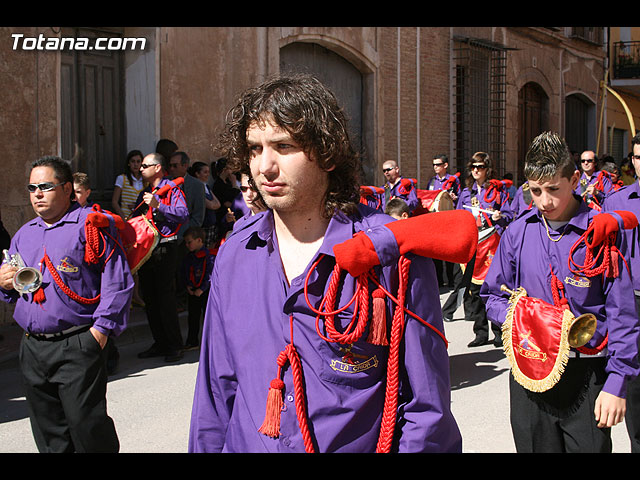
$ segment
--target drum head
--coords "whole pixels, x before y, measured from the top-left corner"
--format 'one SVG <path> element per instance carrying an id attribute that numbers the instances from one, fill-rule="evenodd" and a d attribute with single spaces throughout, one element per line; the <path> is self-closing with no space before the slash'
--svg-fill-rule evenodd
<path id="1" fill-rule="evenodd" d="M 454 210 L 455 208 L 453 200 L 448 191 L 444 190 L 438 195 L 437 201 L 437 211 L 441 212 L 442 211 Z"/>

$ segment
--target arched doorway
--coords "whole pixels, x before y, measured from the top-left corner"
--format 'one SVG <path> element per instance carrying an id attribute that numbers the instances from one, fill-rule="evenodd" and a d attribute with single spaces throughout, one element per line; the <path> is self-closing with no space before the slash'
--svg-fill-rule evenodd
<path id="1" fill-rule="evenodd" d="M 372 184 L 374 180 L 374 165 L 375 159 L 365 153 L 373 151 L 366 146 L 364 130 L 365 121 L 364 104 L 365 81 L 362 73 L 351 63 L 341 56 L 319 44 L 303 42 L 295 42 L 280 48 L 280 72 L 301 72 L 313 74 L 334 93 L 340 105 L 344 110 L 348 120 L 349 132 L 355 149 L 363 155 L 362 184 Z"/>
<path id="2" fill-rule="evenodd" d="M 518 94 L 518 154 L 516 178 L 514 179 L 518 184 L 522 184 L 525 180 L 523 171 L 524 167 L 525 157 L 531 142 L 536 136 L 548 129 L 548 96 L 540 85 L 533 82 L 529 82 L 522 87 Z"/>

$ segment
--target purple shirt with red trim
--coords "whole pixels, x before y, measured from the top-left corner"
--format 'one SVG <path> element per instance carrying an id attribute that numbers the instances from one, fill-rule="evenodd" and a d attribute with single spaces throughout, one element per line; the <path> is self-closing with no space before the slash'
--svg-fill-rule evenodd
<path id="1" fill-rule="evenodd" d="M 104 334 L 118 336 L 126 327 L 129 315 L 134 282 L 124 252 L 113 240 L 119 237 L 112 218 L 106 233 L 103 237 L 107 244 L 100 242 L 100 251 L 104 253 L 98 264 L 89 264 L 84 261 L 86 239 L 84 229 L 86 216 L 93 211 L 74 202 L 60 220 L 49 226 L 38 216 L 19 229 L 12 239 L 9 254 L 20 253 L 26 266 L 39 268 L 45 250 L 62 281 L 74 292 L 84 298 L 93 298 L 100 294 L 100 301 L 95 304 L 83 304 L 72 299 L 57 285 L 48 269 L 43 265 L 43 287 L 46 300 L 41 304 L 34 303 L 31 292 L 20 297 L 15 290 L 0 290 L 4 301 L 16 304 L 13 318 L 25 331 L 33 333 L 56 333 L 77 325 L 91 325 Z"/>
<path id="2" fill-rule="evenodd" d="M 393 293 L 397 292 L 397 269 L 398 249 L 389 228 L 375 228 L 394 220 L 361 204 L 358 214 L 350 218 L 338 212 L 330 221 L 321 247 L 303 274 L 289 282 L 284 275 L 271 210 L 252 217 L 221 246 L 215 263 L 203 332 L 202 346 L 192 412 L 189 442 L 189 452 L 304 452 L 304 444 L 296 413 L 292 368 L 287 364 L 281 377 L 285 384 L 280 437 L 275 439 L 257 432 L 265 417 L 267 394 L 271 380 L 277 376 L 279 353 L 292 341 L 301 359 L 307 414 L 317 452 L 374 452 L 378 440 L 385 395 L 388 347 L 367 343 L 368 327 L 360 339 L 351 346 L 326 341 L 319 334 L 326 335 L 323 319 L 318 322 L 304 295 L 305 278 L 316 260 L 321 259 L 308 278 L 308 296 L 310 304 L 317 308 L 326 291 L 329 277 L 335 264 L 333 246 L 349 239 L 358 231 L 365 231 L 372 239 L 383 266 L 375 267 L 382 285 Z M 400 359 L 400 393 L 394 450 L 405 452 L 461 452 L 461 437 L 450 407 L 449 364 L 445 342 L 427 326 L 409 316 L 405 316 L 405 328 Z M 443 328 L 434 266 L 430 259 L 412 256 L 406 307 L 442 332 Z M 345 306 L 353 295 L 356 281 L 346 273 L 336 305 Z M 352 317 L 353 305 L 335 318 L 336 329 L 342 333 Z M 391 321 L 392 301 L 386 300 L 387 323 Z"/>
<path id="3" fill-rule="evenodd" d="M 169 193 L 161 198 L 157 195 L 154 195 L 160 204 L 153 210 L 153 221 L 161 235 L 165 237 L 177 234 L 182 224 L 188 222 L 189 218 L 189 212 L 183 191 L 178 187 L 173 187 Z M 151 187 L 148 187 L 140 193 L 136 202 L 138 208 L 134 211 L 133 216 L 139 215 L 147 212 L 148 206 L 142 201 L 144 193 L 152 191 Z M 175 185 L 170 179 L 164 177 L 155 188 L 159 189 L 168 184 Z M 161 201 L 168 198 L 168 203 Z"/>
<path id="4" fill-rule="evenodd" d="M 602 211 L 605 212 L 619 210 L 631 211 L 640 220 L 640 184 L 636 180 L 633 183 L 620 189 L 606 198 Z M 632 275 L 633 287 L 635 291 L 640 292 L 640 228 L 636 227 L 633 229 L 624 231 L 627 238 L 631 271 L 636 273 Z"/>
<path id="5" fill-rule="evenodd" d="M 448 182 L 451 177 L 455 177 L 451 185 L 448 190 L 452 192 L 456 195 L 459 195 L 460 189 L 460 181 L 458 177 L 452 174 L 448 173 L 442 178 L 435 174 L 429 181 L 427 185 L 427 190 L 442 190 L 444 184 Z"/>
<path id="6" fill-rule="evenodd" d="M 417 196 L 416 187 L 413 182 L 400 176 L 396 183 L 392 186 L 387 182 L 384 187 L 385 191 L 385 195 L 388 195 L 390 199 L 395 197 L 400 198 L 406 202 L 411 212 L 412 212 L 419 206 L 420 202 Z M 386 205 L 386 200 L 382 208 L 383 212 Z"/>
<path id="7" fill-rule="evenodd" d="M 215 260 L 215 256 L 208 248 L 204 247 L 196 252 L 190 252 L 186 255 L 181 264 L 181 280 L 183 284 L 194 289 L 199 288 L 205 292 L 207 291 L 210 285 L 210 279 Z"/>
<path id="8" fill-rule="evenodd" d="M 490 226 L 495 226 L 497 232 L 501 234 L 513 218 L 513 213 L 508 200 L 508 195 L 505 189 L 501 189 L 497 191 L 492 187 L 490 191 L 484 188 L 479 188 L 475 181 L 470 189 L 465 187 L 460 194 L 456 206 L 457 209 L 465 209 L 471 211 L 479 222 L 485 227 Z M 491 214 L 484 212 L 476 212 L 468 207 L 477 206 L 482 209 L 493 210 L 500 210 L 502 217 L 495 223 L 491 218 Z M 478 200 L 477 205 L 472 202 L 474 197 Z"/>
<path id="9" fill-rule="evenodd" d="M 485 302 L 489 319 L 500 326 L 504 323 L 508 306 L 509 294 L 500 290 L 502 284 L 513 290 L 523 286 L 529 297 L 541 299 L 550 304 L 554 304 L 551 286 L 551 270 L 563 284 L 570 311 L 576 316 L 586 313 L 593 313 L 597 319 L 597 329 L 593 337 L 585 346 L 590 349 L 599 346 L 608 333 L 607 377 L 602 390 L 623 398 L 626 392 L 626 380 L 636 377 L 640 371 L 637 354 L 640 326 L 632 293 L 631 275 L 620 260 L 619 276 L 614 279 L 603 279 L 603 275 L 588 277 L 572 272 L 569 267 L 569 254 L 572 248 L 586 230 L 597 212 L 581 201 L 578 211 L 568 223 L 556 232 L 549 224 L 549 234 L 555 241 L 551 241 L 539 210 L 535 209 L 529 210 L 508 226 L 503 235 L 480 293 Z M 586 246 L 582 240 L 571 258 L 576 265 L 584 265 Z M 618 247 L 627 259 L 627 243 L 624 235 L 618 235 Z"/>

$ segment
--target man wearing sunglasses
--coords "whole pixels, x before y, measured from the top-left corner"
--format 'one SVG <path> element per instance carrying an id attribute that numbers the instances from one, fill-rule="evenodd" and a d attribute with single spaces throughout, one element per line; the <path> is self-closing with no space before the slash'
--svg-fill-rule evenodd
<path id="1" fill-rule="evenodd" d="M 410 179 L 404 178 L 400 175 L 399 167 L 396 161 L 392 160 L 388 160 L 383 163 L 383 173 L 387 181 L 384 186 L 385 194 L 385 206 L 388 201 L 393 198 L 402 198 L 407 204 L 412 213 L 419 205 L 419 200 L 417 196 L 416 187 Z"/>
<path id="2" fill-rule="evenodd" d="M 444 188 L 448 190 L 451 197 L 455 203 L 460 192 L 460 183 L 459 178 L 453 175 L 448 172 L 449 164 L 447 155 L 437 155 L 433 160 L 433 166 L 435 174 L 429 181 L 427 185 L 427 190 L 440 190 Z"/>
<path id="3" fill-rule="evenodd" d="M 603 204 L 605 197 L 613 191 L 613 186 L 608 176 L 605 172 L 598 170 L 598 160 L 594 152 L 588 150 L 581 153 L 580 165 L 582 172 L 578 186 L 576 188 L 575 193 L 583 197 L 589 206 L 593 208 L 600 209 Z"/>
<path id="4" fill-rule="evenodd" d="M 447 190 L 454 203 L 456 202 L 460 191 L 460 182 L 458 177 L 449 173 L 448 170 L 449 165 L 447 155 L 441 154 L 435 156 L 433 160 L 433 166 L 435 175 L 430 179 L 427 185 L 427 190 Z M 454 264 L 450 262 L 444 262 L 440 260 L 434 260 L 439 286 L 444 286 L 443 275 L 443 265 L 446 270 L 447 281 L 450 288 L 454 288 Z"/>
<path id="5" fill-rule="evenodd" d="M 175 279 L 178 260 L 178 231 L 183 223 L 188 222 L 189 214 L 183 191 L 165 176 L 166 159 L 160 154 L 152 153 L 144 157 L 141 167 L 142 178 L 150 185 L 141 192 L 136 202 L 138 206 L 132 215 L 145 215 L 152 221 L 159 233 L 160 240 L 150 257 L 142 266 L 139 271 L 140 286 L 147 317 L 154 342 L 148 349 L 138 354 L 139 358 L 163 357 L 166 362 L 175 362 L 183 357 L 183 342 L 178 318 Z M 154 193 L 166 186 L 171 187 L 165 196 L 160 197 Z"/>
<path id="6" fill-rule="evenodd" d="M 4 301 L 15 304 L 14 319 L 25 331 L 20 348 L 20 365 L 23 376 L 34 438 L 39 452 L 118 452 L 119 443 L 114 424 L 106 409 L 106 390 L 107 380 L 105 344 L 108 338 L 118 336 L 126 327 L 134 284 L 124 251 L 116 245 L 117 232 L 112 218 L 102 230 L 97 250 L 104 253 L 94 263 L 85 257 L 93 243 L 85 232 L 88 216 L 96 212 L 74 202 L 73 178 L 69 164 L 57 157 L 44 157 L 33 163 L 27 188 L 32 206 L 37 216 L 21 227 L 12 239 L 9 254 L 20 254 L 26 266 L 40 269 L 42 276 L 41 286 L 33 292 L 20 294 L 14 289 L 13 279 L 16 269 L 4 263 L 0 269 L 0 293 Z"/>

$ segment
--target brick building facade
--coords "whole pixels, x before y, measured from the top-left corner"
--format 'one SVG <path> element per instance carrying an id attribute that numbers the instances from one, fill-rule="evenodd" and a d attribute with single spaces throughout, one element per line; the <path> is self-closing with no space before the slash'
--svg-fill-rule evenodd
<path id="1" fill-rule="evenodd" d="M 363 184 L 383 184 L 381 165 L 386 159 L 398 160 L 403 174 L 417 179 L 422 188 L 433 174 L 431 162 L 435 154 L 448 153 L 452 169 L 463 168 L 469 156 L 479 150 L 491 152 L 500 174 L 511 172 L 517 179 L 527 143 L 544 128 L 561 132 L 576 150 L 595 147 L 599 88 L 604 72 L 606 53 L 601 38 L 582 34 L 576 27 L 385 27 L 127 27 L 110 29 L 11 27 L 0 27 L 0 87 L 3 94 L 3 112 L 0 116 L 0 136 L 5 146 L 4 172 L 11 180 L 0 192 L 0 211 L 3 223 L 12 234 L 33 215 L 25 187 L 31 161 L 45 154 L 57 154 L 73 161 L 74 168 L 91 174 L 95 200 L 108 207 L 115 176 L 122 171 L 126 152 L 136 148 L 149 153 L 159 138 L 171 138 L 195 160 L 208 162 L 218 158 L 214 148 L 218 130 L 237 93 L 282 69 L 309 70 L 330 85 L 347 110 L 364 159 Z M 81 51 L 39 50 L 23 43 L 15 47 L 16 33 L 23 39 L 36 37 L 145 38 L 145 47 L 109 51 Z"/>

